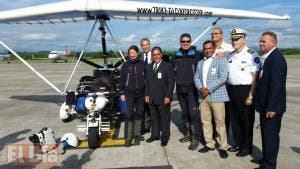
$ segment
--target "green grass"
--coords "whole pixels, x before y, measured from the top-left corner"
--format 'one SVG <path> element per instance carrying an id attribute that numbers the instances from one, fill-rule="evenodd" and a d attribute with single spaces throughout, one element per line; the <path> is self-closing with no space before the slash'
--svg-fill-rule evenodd
<path id="1" fill-rule="evenodd" d="M 46 58 L 44 58 L 38 59 L 40 58 L 34 58 L 36 59 L 31 59 L 25 60 L 29 63 L 50 63 L 53 61 Z M 284 55 L 286 59 L 300 59 L 300 55 Z M 103 64 L 103 60 L 102 58 L 100 59 L 87 59 L 89 60 L 96 63 L 101 64 Z M 108 58 L 108 63 L 112 63 L 111 62 L 115 63 L 121 59 L 119 58 Z M 10 60 L 11 64 L 21 63 L 22 62 L 16 59 L 12 59 L 14 60 Z M 74 65 L 76 61 L 77 60 L 73 61 L 73 59 L 68 59 L 68 63 L 70 63 L 74 62 Z M 7 62 L 5 61 L 0 61 L 0 64 L 7 64 Z M 64 63 L 64 61 L 62 60 L 57 61 L 60 63 Z"/>
<path id="2" fill-rule="evenodd" d="M 36 58 L 34 59 L 30 59 L 26 60 L 26 62 L 31 63 L 52 63 L 52 60 L 47 59 L 49 58 L 44 58 L 38 59 L 40 58 Z M 99 64 L 103 64 L 103 59 L 88 59 L 88 60 Z M 111 62 L 115 63 L 121 59 L 119 58 L 108 58 L 108 63 L 112 63 Z M 9 61 L 11 62 L 9 63 L 14 64 L 21 63 L 21 61 L 17 59 L 14 59 Z M 74 60 L 72 59 L 68 59 L 68 63 L 73 63 L 75 64 L 77 60 L 72 61 Z M 5 61 L 0 61 L 0 64 L 7 64 L 7 62 Z M 56 62 L 60 63 L 64 63 L 64 60 L 59 60 Z"/>
<path id="3" fill-rule="evenodd" d="M 284 55 L 285 58 L 290 59 L 299 59 L 300 57 L 300 55 Z"/>

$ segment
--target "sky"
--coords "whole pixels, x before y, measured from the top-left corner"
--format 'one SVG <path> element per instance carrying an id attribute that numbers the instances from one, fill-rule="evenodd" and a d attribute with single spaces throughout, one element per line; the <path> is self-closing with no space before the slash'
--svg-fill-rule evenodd
<path id="1" fill-rule="evenodd" d="M 250 48 L 258 49 L 258 43 L 261 33 L 268 30 L 275 31 L 278 36 L 278 47 L 283 48 L 289 48 L 300 47 L 300 3 L 296 0 L 258 0 L 254 1 L 242 0 L 212 0 L 208 1 L 198 0 L 142 0 L 151 2 L 168 3 L 202 6 L 209 7 L 226 8 L 264 12 L 280 15 L 288 14 L 292 19 L 289 21 L 276 21 L 264 20 L 242 19 L 228 19 L 224 18 L 219 21 L 217 26 L 223 28 L 226 43 L 230 42 L 230 30 L 233 28 L 242 28 L 248 31 L 247 44 Z M 14 25 L 0 24 L 0 40 L 5 43 L 13 49 L 17 51 L 41 51 L 64 50 L 66 45 L 70 51 L 80 51 L 83 47 L 94 22 L 89 20 L 88 22 L 57 24 L 33 25 Z M 186 32 L 191 34 L 194 39 L 203 32 L 216 18 L 200 18 L 202 19 L 183 21 L 172 21 L 164 22 L 158 21 L 154 22 L 138 21 L 128 21 L 113 19 L 108 22 L 119 42 L 121 51 L 127 51 L 128 47 L 132 45 L 140 45 L 141 38 L 146 37 L 150 39 L 152 47 L 159 46 L 164 50 L 176 50 L 179 46 L 179 38 L 181 34 Z M 0 11 L 5 10 L 61 1 L 59 0 L 11 0 L 0 2 Z M 87 48 L 88 51 L 101 51 L 100 31 L 95 31 Z M 200 51 L 204 41 L 210 39 L 210 31 L 195 44 Z M 118 50 L 111 37 L 107 34 L 108 50 Z M 5 49 L 0 47 L 0 51 Z"/>

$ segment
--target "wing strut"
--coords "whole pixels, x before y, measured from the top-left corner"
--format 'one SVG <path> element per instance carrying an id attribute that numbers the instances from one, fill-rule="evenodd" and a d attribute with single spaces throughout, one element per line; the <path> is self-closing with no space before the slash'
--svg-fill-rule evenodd
<path id="1" fill-rule="evenodd" d="M 192 46 L 193 45 L 199 40 L 201 39 L 199 38 L 203 38 L 201 37 L 206 34 L 212 27 L 214 27 L 221 18 L 222 17 L 219 17 L 215 20 L 217 21 L 215 21 L 204 31 L 192 42 Z"/>
<path id="2" fill-rule="evenodd" d="M 98 20 L 96 19 L 94 24 L 93 25 L 93 26 L 89 34 L 87 41 L 86 41 L 82 50 L 78 59 L 72 72 L 66 85 L 64 89 L 63 93 L 65 93 L 70 84 L 71 81 L 73 77 L 78 65 L 82 58 L 84 52 L 90 40 L 92 34 L 95 28 L 96 24 Z"/>
<path id="3" fill-rule="evenodd" d="M 119 50 L 118 51 L 122 58 L 125 63 L 126 60 L 123 54 L 120 49 L 120 45 L 118 41 L 116 40 L 115 36 L 111 30 L 110 26 L 109 26 L 108 22 L 105 22 L 105 25 L 113 40 L 117 46 L 118 49 L 119 47 Z"/>
<path id="4" fill-rule="evenodd" d="M 41 74 L 37 71 L 27 62 L 14 51 L 9 47 L 1 41 L 0 40 L 0 44 L 8 50 L 14 55 L 22 62 L 30 69 L 36 74 L 44 81 L 49 85 L 60 94 L 63 95 L 63 94 L 60 89 L 59 89 L 53 84 L 48 80 Z"/>

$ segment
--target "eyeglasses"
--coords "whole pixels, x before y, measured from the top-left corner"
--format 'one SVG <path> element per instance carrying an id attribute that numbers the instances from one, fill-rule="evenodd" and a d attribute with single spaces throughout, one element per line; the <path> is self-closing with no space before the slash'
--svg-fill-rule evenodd
<path id="1" fill-rule="evenodd" d="M 221 34 L 223 33 L 211 33 L 211 35 L 216 35 Z"/>
<path id="2" fill-rule="evenodd" d="M 183 40 L 179 42 L 184 43 L 190 43 L 191 41 L 192 40 L 184 41 Z"/>
<path id="3" fill-rule="evenodd" d="M 203 50 L 211 50 L 215 49 L 211 47 L 209 48 L 203 48 Z"/>

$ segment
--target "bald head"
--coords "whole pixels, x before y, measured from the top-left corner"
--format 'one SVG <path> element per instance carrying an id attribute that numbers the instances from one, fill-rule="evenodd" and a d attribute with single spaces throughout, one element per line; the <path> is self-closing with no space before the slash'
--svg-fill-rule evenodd
<path id="1" fill-rule="evenodd" d="M 224 36 L 223 34 L 223 30 L 219 27 L 215 27 L 217 28 L 214 28 L 211 34 L 211 40 L 215 42 L 216 43 L 220 43 L 221 44 L 223 40 Z"/>

